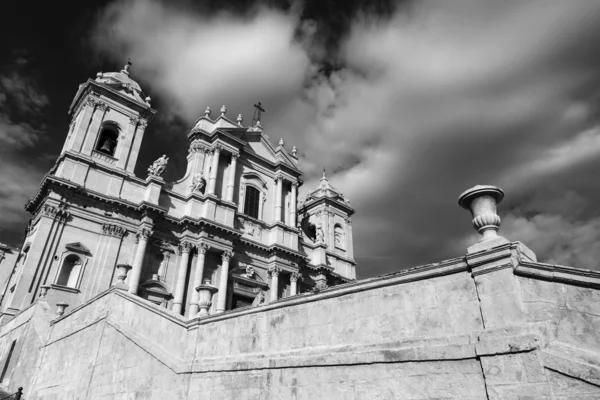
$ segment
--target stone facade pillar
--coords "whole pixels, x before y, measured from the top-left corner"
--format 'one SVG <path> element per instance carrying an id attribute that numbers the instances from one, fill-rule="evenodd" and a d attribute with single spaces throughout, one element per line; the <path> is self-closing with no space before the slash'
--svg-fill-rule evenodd
<path id="1" fill-rule="evenodd" d="M 281 222 L 282 220 L 282 199 L 283 183 L 283 179 L 281 176 L 277 176 L 279 177 L 276 177 L 276 192 L 275 215 L 275 221 L 277 222 Z"/>
<path id="2" fill-rule="evenodd" d="M 138 244 L 130 276 L 129 287 L 129 292 L 133 294 L 137 294 L 138 289 L 140 281 L 142 267 L 145 253 L 149 237 L 154 233 L 148 228 L 141 228 L 137 235 L 138 240 Z"/>
<path id="3" fill-rule="evenodd" d="M 295 228 L 297 224 L 296 220 L 297 218 L 297 194 L 298 184 L 299 183 L 296 182 L 292 183 L 291 191 L 290 208 L 290 226 Z"/>
<path id="4" fill-rule="evenodd" d="M 208 194 L 214 194 L 215 192 L 217 176 L 221 148 L 220 146 L 216 146 L 213 151 L 212 164 L 209 181 L 208 188 Z"/>
<path id="5" fill-rule="evenodd" d="M 300 276 L 297 272 L 293 272 L 290 277 L 290 296 L 293 296 L 297 294 L 297 281 L 299 280 Z"/>
<path id="6" fill-rule="evenodd" d="M 231 159 L 230 170 L 228 176 L 228 182 L 227 189 L 226 200 L 233 203 L 234 190 L 235 186 L 235 182 L 237 163 L 237 159 L 239 156 L 239 154 L 232 154 Z"/>
<path id="7" fill-rule="evenodd" d="M 273 267 L 269 269 L 269 273 L 271 277 L 270 294 L 270 301 L 276 301 L 278 298 L 279 279 L 279 275 L 282 270 L 280 267 Z"/>
<path id="8" fill-rule="evenodd" d="M 73 150 L 77 152 L 80 152 L 88 129 L 93 115 L 95 110 L 97 100 L 91 97 L 86 98 L 86 103 L 83 107 L 83 111 L 76 117 L 77 121 L 71 135 L 71 139 L 66 141 L 68 143 L 63 150 Z"/>
<path id="9" fill-rule="evenodd" d="M 207 243 L 201 243 L 197 246 L 198 254 L 193 283 L 193 288 L 199 287 L 202 283 L 203 274 L 205 263 L 205 256 L 210 247 Z M 197 315 L 199 306 L 198 307 L 199 291 L 194 290 L 191 295 L 189 315 L 191 319 Z"/>
<path id="10" fill-rule="evenodd" d="M 230 260 L 233 255 L 233 251 L 225 251 L 222 255 L 222 262 L 218 293 L 218 301 L 216 311 L 217 313 L 221 313 L 225 311 L 226 305 L 228 278 L 229 268 L 229 264 Z"/>
<path id="11" fill-rule="evenodd" d="M 181 252 L 181 257 L 180 262 L 174 295 L 173 309 L 172 310 L 177 313 L 181 314 L 182 310 L 182 305 L 184 300 L 185 284 L 187 276 L 187 269 L 189 261 L 190 252 L 192 247 L 191 243 L 183 240 L 179 247 L 179 251 Z"/>

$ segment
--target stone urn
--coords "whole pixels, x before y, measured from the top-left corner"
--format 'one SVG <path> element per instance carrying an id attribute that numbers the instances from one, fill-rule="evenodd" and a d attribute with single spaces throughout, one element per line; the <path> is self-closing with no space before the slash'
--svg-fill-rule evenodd
<path id="1" fill-rule="evenodd" d="M 127 290 L 129 286 L 125 283 L 125 279 L 126 279 L 129 271 L 132 267 L 130 265 L 126 264 L 119 264 L 116 266 L 117 272 L 117 282 L 113 285 L 119 289 L 123 289 Z"/>
<path id="2" fill-rule="evenodd" d="M 43 285 L 41 286 L 40 287 L 40 295 L 39 295 L 41 300 L 46 300 L 46 297 L 48 292 L 51 287 L 52 286 L 47 285 Z"/>
<path id="3" fill-rule="evenodd" d="M 462 207 L 471 211 L 473 217 L 472 224 L 482 236 L 481 241 L 491 240 L 496 237 L 501 221 L 500 217 L 497 214 L 497 204 L 504 198 L 504 193 L 499 187 L 488 185 L 478 185 L 460 194 L 459 205 Z"/>
<path id="4" fill-rule="evenodd" d="M 208 310 L 212 304 L 212 298 L 214 294 L 219 290 L 210 284 L 210 280 L 205 280 L 204 284 L 200 285 L 195 288 L 199 295 L 198 305 L 199 309 L 198 316 L 199 318 L 205 317 L 209 315 Z"/>
<path id="5" fill-rule="evenodd" d="M 500 226 L 501 220 L 497 213 L 497 204 L 504 198 L 504 192 L 499 187 L 488 185 L 477 185 L 460 194 L 458 204 L 465 209 L 470 210 L 473 218 L 472 223 L 474 227 L 482 236 L 477 244 L 469 248 L 469 253 L 482 250 L 496 246 L 501 244 L 508 243 L 508 240 L 502 237 L 497 234 Z"/>
<path id="6" fill-rule="evenodd" d="M 57 309 L 56 313 L 59 318 L 64 314 L 65 310 L 69 305 L 70 304 L 64 303 L 57 303 L 56 305 Z"/>

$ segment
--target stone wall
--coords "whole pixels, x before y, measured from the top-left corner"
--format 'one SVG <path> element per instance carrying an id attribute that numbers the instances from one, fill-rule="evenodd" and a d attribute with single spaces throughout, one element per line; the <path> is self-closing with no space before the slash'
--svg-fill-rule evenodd
<path id="1" fill-rule="evenodd" d="M 18 340 L 3 386 L 10 391 L 24 385 L 27 399 L 109 399 L 122 398 L 155 399 L 396 399 L 600 399 L 600 354 L 598 333 L 600 274 L 587 271 L 587 275 L 531 261 L 516 242 L 488 252 L 330 288 L 320 292 L 289 297 L 265 306 L 235 310 L 203 319 L 186 319 L 115 288 L 103 293 L 50 323 L 47 303 L 41 299 L 0 330 L 0 362 L 5 362 L 11 341 Z"/>

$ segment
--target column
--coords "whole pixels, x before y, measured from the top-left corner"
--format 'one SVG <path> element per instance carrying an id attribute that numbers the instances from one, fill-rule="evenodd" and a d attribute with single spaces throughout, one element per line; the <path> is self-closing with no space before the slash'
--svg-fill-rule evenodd
<path id="1" fill-rule="evenodd" d="M 296 227 L 297 205 L 297 192 L 298 184 L 299 183 L 296 182 L 292 183 L 291 191 L 290 208 L 290 226 L 295 228 Z"/>
<path id="2" fill-rule="evenodd" d="M 237 159 L 240 155 L 236 153 L 237 154 L 232 154 L 231 158 L 231 162 L 229 170 L 228 179 L 227 191 L 226 200 L 230 202 L 234 202 L 233 201 L 235 182 L 236 171 L 237 163 Z"/>
<path id="3" fill-rule="evenodd" d="M 177 313 L 181 314 L 182 310 L 183 299 L 185 290 L 185 283 L 187 275 L 187 270 L 189 259 L 190 252 L 192 245 L 188 241 L 183 241 L 178 248 L 181 253 L 181 258 L 177 278 L 174 296 L 173 308 L 172 310 Z"/>
<path id="4" fill-rule="evenodd" d="M 283 270 L 279 267 L 271 267 L 269 270 L 269 274 L 271 275 L 270 296 L 270 301 L 275 301 L 278 299 L 278 295 L 279 281 L 278 283 L 279 273 Z"/>
<path id="5" fill-rule="evenodd" d="M 233 255 L 233 251 L 225 251 L 222 255 L 222 262 L 218 293 L 218 301 L 216 311 L 216 313 L 221 313 L 225 311 L 226 305 L 228 277 L 229 269 L 229 261 Z"/>
<path id="6" fill-rule="evenodd" d="M 214 149 L 214 153 L 212 159 L 212 164 L 209 181 L 208 188 L 208 194 L 214 194 L 215 192 L 217 175 L 219 163 L 219 159 L 221 147 L 217 145 Z"/>
<path id="7" fill-rule="evenodd" d="M 279 176 L 275 178 L 277 183 L 276 192 L 275 214 L 275 221 L 277 222 L 281 222 L 282 220 L 282 199 L 283 181 L 283 177 Z"/>
<path id="8" fill-rule="evenodd" d="M 290 277 L 290 296 L 295 296 L 297 293 L 297 282 L 300 276 L 297 272 L 293 272 Z"/>
<path id="9" fill-rule="evenodd" d="M 147 244 L 149 238 L 152 234 L 152 231 L 148 228 L 142 228 L 137 235 L 138 240 L 138 244 L 129 280 L 129 292 L 133 294 L 137 294 L 141 273 L 143 262 Z"/>
<path id="10" fill-rule="evenodd" d="M 210 247 L 207 243 L 200 243 L 197 247 L 198 254 L 194 277 L 190 305 L 189 317 L 192 318 L 196 316 L 199 308 L 198 304 L 199 294 L 195 289 L 196 287 L 201 285 L 202 283 L 203 274 L 205 262 L 205 256 Z"/>

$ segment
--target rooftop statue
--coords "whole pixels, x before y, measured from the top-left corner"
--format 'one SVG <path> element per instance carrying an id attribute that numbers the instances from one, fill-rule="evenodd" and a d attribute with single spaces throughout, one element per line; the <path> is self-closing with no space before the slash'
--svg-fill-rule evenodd
<path id="1" fill-rule="evenodd" d="M 148 169 L 148 175 L 151 176 L 155 176 L 160 177 L 165 172 L 168 162 L 168 157 L 165 156 L 167 155 L 163 155 L 163 156 L 156 160 Z"/>

